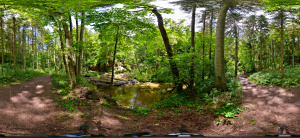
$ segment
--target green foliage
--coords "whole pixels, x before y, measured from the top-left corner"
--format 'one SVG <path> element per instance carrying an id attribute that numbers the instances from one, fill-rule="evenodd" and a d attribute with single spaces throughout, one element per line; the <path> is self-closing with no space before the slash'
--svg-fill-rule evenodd
<path id="1" fill-rule="evenodd" d="M 153 106 L 155 109 L 161 109 L 166 108 L 177 107 L 182 106 L 187 104 L 186 96 L 182 96 L 178 94 L 171 94 L 173 95 L 169 95 L 168 97 L 161 101 L 157 103 L 154 103 Z"/>
<path id="2" fill-rule="evenodd" d="M 241 113 L 243 110 L 238 107 L 234 103 L 228 102 L 227 102 L 225 106 L 220 108 L 219 111 L 216 112 L 216 115 L 222 115 L 227 118 L 232 118 L 237 117 L 237 114 Z"/>
<path id="3" fill-rule="evenodd" d="M 176 109 L 175 111 L 174 109 L 174 113 L 178 114 L 179 113 L 182 111 L 180 109 Z"/>
<path id="4" fill-rule="evenodd" d="M 284 86 L 290 86 L 299 85 L 300 83 L 300 75 L 299 77 L 300 71 L 300 67 L 298 66 L 293 69 L 294 68 L 285 68 L 284 71 L 284 78 L 281 78 L 281 74 L 280 70 L 268 70 L 255 73 L 248 77 L 248 80 L 252 81 L 257 84 L 262 85 L 273 85 L 286 87 Z"/>
<path id="5" fill-rule="evenodd" d="M 222 119 L 220 116 L 218 119 L 217 117 L 216 124 L 217 125 L 221 124 L 223 120 Z"/>
<path id="6" fill-rule="evenodd" d="M 166 115 L 164 114 L 156 114 L 159 116 L 164 117 Z"/>
<path id="7" fill-rule="evenodd" d="M 21 82 L 28 81 L 34 78 L 44 75 L 46 75 L 47 74 L 41 71 L 29 69 L 25 69 L 27 70 L 17 70 L 16 72 L 13 70 L 6 70 L 6 72 L 5 73 L 0 75 L 0 84 L 8 84 L 12 82 L 16 82 L 19 81 Z"/>
<path id="8" fill-rule="evenodd" d="M 74 112 L 77 111 L 77 106 L 79 105 L 77 100 L 63 99 L 62 98 L 59 102 L 61 106 L 65 108 L 66 110 L 70 112 Z"/>
<path id="9" fill-rule="evenodd" d="M 137 79 L 139 82 L 144 82 L 151 81 L 151 79 L 153 75 L 152 73 L 154 72 L 150 72 L 146 69 L 148 68 L 143 68 L 143 69 L 139 71 L 140 70 L 136 70 L 130 74 L 130 77 Z"/>
<path id="10" fill-rule="evenodd" d="M 69 89 L 69 84 L 68 86 L 69 82 L 69 77 L 68 77 L 64 74 L 57 73 L 53 73 L 52 76 L 52 84 L 55 88 L 60 89 Z"/>
<path id="11" fill-rule="evenodd" d="M 140 107 L 136 106 L 138 107 L 134 107 L 134 109 L 132 109 L 132 111 L 135 115 L 139 115 L 144 116 L 148 114 L 151 110 L 151 108 L 147 107 Z"/>
<path id="12" fill-rule="evenodd" d="M 100 77 L 100 74 L 97 72 L 89 72 L 81 75 L 84 75 L 82 76 L 89 77 Z"/>

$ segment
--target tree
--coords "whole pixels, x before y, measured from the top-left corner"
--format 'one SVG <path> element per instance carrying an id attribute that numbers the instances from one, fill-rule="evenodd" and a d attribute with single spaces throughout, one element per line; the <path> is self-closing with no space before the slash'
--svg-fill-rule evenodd
<path id="1" fill-rule="evenodd" d="M 257 22 L 258 26 L 259 33 L 260 45 L 260 61 L 259 70 L 262 71 L 262 67 L 263 55 L 263 49 L 264 41 L 266 40 L 264 40 L 266 36 L 264 35 L 267 33 L 268 29 L 268 23 L 267 19 L 264 15 L 260 15 L 258 18 Z"/>
<path id="2" fill-rule="evenodd" d="M 224 39 L 225 25 L 226 15 L 228 10 L 230 6 L 230 3 L 226 2 L 225 2 L 221 8 L 218 15 L 217 25 L 216 32 L 215 52 L 215 62 L 214 67 L 215 71 L 214 76 L 214 87 L 223 91 L 226 91 L 227 89 L 225 74 L 225 70 L 224 55 Z"/>
<path id="3" fill-rule="evenodd" d="M 279 23 L 280 29 L 280 35 L 281 39 L 280 46 L 281 44 L 280 50 L 281 54 L 280 54 L 281 59 L 280 64 L 281 74 L 281 78 L 285 77 L 284 76 L 283 67 L 283 45 L 284 39 L 283 35 L 284 27 L 284 23 L 286 19 L 286 14 L 284 13 L 288 10 L 292 10 L 293 8 L 294 7 L 299 5 L 299 1 L 295 0 L 276 0 L 268 1 L 264 0 L 265 2 L 264 1 L 265 10 L 267 10 L 269 12 L 274 13 L 275 11 L 276 15 L 274 19 L 278 21 L 276 22 Z"/>
<path id="4" fill-rule="evenodd" d="M 227 27 L 226 27 L 228 31 L 226 33 L 227 35 L 231 35 L 235 37 L 235 69 L 234 73 L 235 71 L 235 75 L 237 78 L 237 71 L 238 67 L 237 69 L 238 59 L 238 51 L 239 47 L 238 49 L 239 39 L 239 32 L 240 28 L 238 24 L 240 20 L 244 19 L 243 18 L 242 14 L 238 13 L 239 12 L 230 11 L 230 14 L 228 15 L 228 19 L 226 23 L 227 23 Z"/>
<path id="5" fill-rule="evenodd" d="M 256 48 L 255 43 L 256 27 L 256 15 L 252 15 L 248 17 L 245 22 L 247 30 L 246 31 L 247 36 L 248 34 L 249 44 L 252 49 L 253 54 L 252 55 L 252 71 L 255 71 L 256 67 L 255 62 L 255 46 Z"/>
<path id="6" fill-rule="evenodd" d="M 4 26 L 3 28 L 4 24 L 3 15 L 4 13 L 2 8 L 1 10 L 0 20 L 1 34 L 1 38 L 2 52 L 2 75 L 4 72 L 4 68 L 3 70 L 4 66 L 3 68 L 4 64 Z"/>
<path id="7" fill-rule="evenodd" d="M 170 45 L 169 39 L 166 31 L 164 25 L 164 23 L 162 15 L 158 12 L 157 8 L 153 8 L 152 11 L 155 15 L 156 15 L 159 29 L 161 33 L 162 37 L 164 41 L 165 47 L 167 51 L 168 57 L 170 61 L 169 61 L 171 69 L 175 83 L 176 88 L 177 86 L 177 91 L 178 93 L 182 93 L 182 82 L 180 80 L 179 71 L 177 67 L 176 63 L 173 59 L 173 51 Z"/>
<path id="8" fill-rule="evenodd" d="M 110 11 L 106 12 L 94 12 L 88 15 L 88 17 L 90 22 L 94 22 L 95 24 L 93 25 L 95 29 L 101 33 L 108 33 L 105 31 L 108 31 L 107 28 L 111 28 L 109 29 L 116 32 L 113 54 L 112 68 L 111 87 L 113 86 L 114 73 L 114 69 L 116 56 L 118 42 L 120 38 L 119 33 L 120 29 L 124 30 L 125 28 L 123 35 L 127 34 L 126 33 L 125 31 L 130 31 L 135 32 L 148 28 L 153 27 L 151 26 L 153 25 L 149 24 L 149 20 L 143 17 L 145 13 L 133 13 L 126 10 L 128 9 L 112 8 Z"/>
<path id="9" fill-rule="evenodd" d="M 13 48 L 14 62 L 14 69 L 16 73 L 16 19 L 17 18 L 13 17 Z"/>
<path id="10" fill-rule="evenodd" d="M 26 69 L 26 42 L 25 38 L 26 34 L 25 27 L 25 23 L 22 28 L 23 28 L 22 31 L 22 39 L 23 53 L 23 59 L 24 69 Z"/>

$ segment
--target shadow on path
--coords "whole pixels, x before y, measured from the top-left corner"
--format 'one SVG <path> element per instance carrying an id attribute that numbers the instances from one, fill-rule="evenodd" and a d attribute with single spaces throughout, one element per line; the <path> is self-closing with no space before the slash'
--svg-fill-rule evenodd
<path id="1" fill-rule="evenodd" d="M 55 104 L 53 90 L 51 88 L 51 75 L 47 75 L 37 78 L 36 78 L 24 83 L 6 87 L 0 87 L 0 127 L 0 133 L 1 133 L 7 136 L 46 136 L 50 134 L 56 134 L 62 132 L 69 132 L 79 127 L 80 117 L 74 116 L 69 116 L 68 113 L 63 111 Z"/>

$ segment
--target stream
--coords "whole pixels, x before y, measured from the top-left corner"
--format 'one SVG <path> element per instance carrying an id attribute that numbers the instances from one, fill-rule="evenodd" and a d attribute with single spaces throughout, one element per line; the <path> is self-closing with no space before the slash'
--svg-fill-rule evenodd
<path id="1" fill-rule="evenodd" d="M 164 98 L 160 96 L 160 91 L 165 89 L 166 88 L 168 84 L 162 83 L 157 83 L 145 82 L 147 83 L 143 83 L 129 86 L 113 86 L 112 90 L 110 89 L 110 85 L 102 84 L 97 84 L 97 88 L 102 92 L 113 97 L 121 97 L 121 99 L 117 102 L 121 105 L 130 108 L 138 106 L 142 107 L 146 107 L 151 105 L 152 103 L 157 102 L 163 99 Z"/>

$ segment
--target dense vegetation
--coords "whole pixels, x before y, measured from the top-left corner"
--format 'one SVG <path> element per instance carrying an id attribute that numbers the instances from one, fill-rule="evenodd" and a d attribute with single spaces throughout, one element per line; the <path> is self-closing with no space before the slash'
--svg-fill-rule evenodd
<path id="1" fill-rule="evenodd" d="M 116 66 L 122 66 L 126 69 L 121 72 L 130 72 L 130 77 L 142 82 L 148 81 L 172 83 L 173 91 L 166 99 L 147 108 L 136 107 L 133 111 L 138 114 L 147 114 L 150 110 L 183 106 L 199 111 L 206 109 L 226 117 L 234 117 L 244 109 L 240 106 L 241 90 L 236 79 L 237 75 L 243 74 L 244 70 L 248 73 L 255 73 L 249 78 L 258 84 L 286 86 L 300 84 L 297 64 L 300 58 L 299 47 L 300 25 L 299 2 L 295 0 L 272 0 L 268 1 L 234 0 L 230 1 L 218 0 L 213 1 L 205 0 L 197 0 L 193 1 L 181 0 L 171 3 L 181 6 L 183 11 L 192 14 L 191 25 L 186 25 L 184 20 L 176 21 L 164 18 L 161 13 L 171 14 L 171 9 L 160 9 L 146 1 L 105 1 L 79 0 L 67 1 L 57 0 L 49 1 L 7 0 L 0 3 L 1 15 L 1 46 L 2 72 L 0 76 L 0 84 L 6 84 L 20 80 L 24 81 L 48 73 L 52 73 L 53 85 L 60 91 L 56 92 L 62 97 L 60 103 L 71 112 L 75 106 L 81 105 L 77 100 L 68 98 L 68 94 L 73 91 L 76 85 L 91 85 L 81 77 L 101 76 L 97 73 L 90 73 L 89 70 L 111 73 L 111 86 L 115 73 L 121 73 L 114 70 Z M 270 14 L 255 14 L 258 7 L 261 11 Z M 117 2 L 122 4 L 119 8 L 115 7 Z M 92 26 L 94 31 L 88 29 L 87 25 Z M 197 13 L 198 8 L 202 8 L 201 13 Z M 184 90 L 183 86 L 188 86 Z"/>

